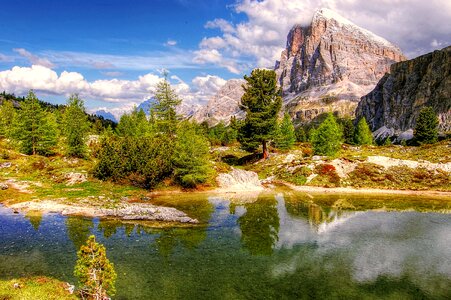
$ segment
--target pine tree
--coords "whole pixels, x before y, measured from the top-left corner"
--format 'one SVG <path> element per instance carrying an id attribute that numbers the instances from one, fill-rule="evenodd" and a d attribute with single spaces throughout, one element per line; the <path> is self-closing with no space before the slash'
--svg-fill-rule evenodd
<path id="1" fill-rule="evenodd" d="M 0 137 L 3 137 L 10 138 L 12 133 L 13 120 L 14 120 L 16 113 L 15 109 L 12 102 L 4 100 L 3 104 L 0 107 Z"/>
<path id="2" fill-rule="evenodd" d="M 36 154 L 47 155 L 52 153 L 52 148 L 57 144 L 57 129 L 56 120 L 53 115 L 44 111 L 34 93 L 30 90 L 24 102 L 21 103 L 21 110 L 14 122 L 13 129 L 13 137 L 19 144 L 21 151 L 26 154 Z"/>
<path id="3" fill-rule="evenodd" d="M 414 137 L 417 142 L 421 144 L 431 144 L 437 142 L 438 138 L 438 128 L 439 122 L 436 113 L 432 107 L 426 107 L 422 108 L 416 121 L 416 125 L 414 129 Z"/>
<path id="4" fill-rule="evenodd" d="M 115 295 L 115 283 L 117 275 L 114 269 L 114 265 L 106 258 L 106 250 L 103 245 L 96 243 L 95 236 L 91 235 L 88 239 L 85 246 L 84 244 L 78 252 L 78 259 L 75 267 L 74 274 L 79 280 L 81 286 L 83 299 L 90 299 L 101 300 L 108 299 L 108 295 Z"/>
<path id="5" fill-rule="evenodd" d="M 244 148 L 250 150 L 256 150 L 260 144 L 263 149 L 263 158 L 266 159 L 269 155 L 267 147 L 267 142 L 273 138 L 277 124 L 277 116 L 281 108 L 282 101 L 281 96 L 281 89 L 277 87 L 276 75 L 274 71 L 262 69 L 256 69 L 252 71 L 251 76 L 244 76 L 246 83 L 243 87 L 245 92 L 241 99 L 241 103 L 240 108 L 246 112 L 246 116 L 244 122 L 240 127 L 238 139 Z"/>
<path id="6" fill-rule="evenodd" d="M 337 123 L 335 118 L 332 113 L 329 113 L 327 117 L 321 124 L 318 128 L 311 133 L 311 141 L 315 155 L 321 155 L 334 156 L 339 150 L 341 146 L 342 142 L 342 132 L 340 127 Z"/>
<path id="7" fill-rule="evenodd" d="M 347 118 L 340 119 L 340 125 L 342 126 L 343 138 L 345 143 L 351 145 L 355 143 L 355 128 L 352 120 L 351 119 L 346 117 Z"/>
<path id="8" fill-rule="evenodd" d="M 86 141 L 87 135 L 89 131 L 89 127 L 88 118 L 85 112 L 84 101 L 78 97 L 78 95 L 74 94 L 68 99 L 66 109 L 63 116 L 63 133 L 65 137 L 66 150 L 66 154 L 69 156 L 79 157 L 81 158 L 85 157 L 87 150 Z"/>
<path id="9" fill-rule="evenodd" d="M 181 100 L 176 93 L 171 87 L 167 79 L 167 72 L 164 75 L 165 78 L 157 84 L 155 98 L 158 102 L 153 107 L 157 125 L 160 131 L 164 132 L 170 135 L 174 135 L 176 130 L 178 119 L 176 112 L 176 107 L 181 104 Z"/>
<path id="10" fill-rule="evenodd" d="M 183 187 L 194 187 L 199 184 L 205 182 L 208 178 L 210 168 L 209 157 L 209 143 L 202 133 L 200 128 L 189 122 L 184 122 L 179 125 L 177 132 L 177 138 L 173 155 L 174 172 L 175 178 Z"/>
<path id="11" fill-rule="evenodd" d="M 288 113 L 285 113 L 282 121 L 279 125 L 278 123 L 277 131 L 275 139 L 275 146 L 280 149 L 287 150 L 292 148 L 296 140 L 295 130 L 292 122 L 291 118 Z"/>
<path id="12" fill-rule="evenodd" d="M 296 141 L 299 142 L 304 142 L 308 141 L 308 137 L 305 128 L 302 126 L 300 126 L 295 129 Z"/>
<path id="13" fill-rule="evenodd" d="M 354 140 L 356 145 L 372 145 L 373 143 L 373 136 L 371 131 L 368 125 L 365 117 L 362 117 L 359 121 L 356 127 Z"/>

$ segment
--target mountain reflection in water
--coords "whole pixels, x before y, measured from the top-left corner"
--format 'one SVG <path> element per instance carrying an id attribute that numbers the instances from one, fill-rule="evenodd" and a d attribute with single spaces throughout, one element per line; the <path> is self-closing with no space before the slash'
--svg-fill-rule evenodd
<path id="1" fill-rule="evenodd" d="M 229 200 L 223 197 L 207 197 L 192 199 L 157 199 L 158 204 L 170 205 L 183 209 L 203 222 L 200 226 L 159 228 L 147 223 L 124 223 L 117 220 L 104 220 L 62 216 L 51 214 L 42 216 L 34 214 L 18 215 L 0 206 L 0 279 L 34 275 L 47 275 L 75 283 L 72 273 L 76 258 L 76 251 L 90 234 L 95 234 L 98 240 L 106 246 L 109 258 L 114 262 L 118 277 L 116 299 L 243 299 L 247 298 L 330 299 L 394 298 L 446 299 L 451 297 L 451 217 L 449 213 L 449 202 L 423 199 L 367 198 L 351 198 L 339 196 L 309 197 L 295 194 L 283 193 Z M 410 211 L 390 211 L 400 206 Z"/>

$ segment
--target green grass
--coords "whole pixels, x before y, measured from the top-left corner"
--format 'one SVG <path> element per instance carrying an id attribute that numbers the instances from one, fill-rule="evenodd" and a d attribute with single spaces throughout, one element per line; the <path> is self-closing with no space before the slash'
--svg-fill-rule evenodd
<path id="1" fill-rule="evenodd" d="M 24 278 L 5 281 L 0 281 L 0 300 L 64 300 L 79 299 L 73 294 L 69 294 L 69 292 L 65 290 L 66 284 L 58 280 L 46 277 L 34 277 L 30 278 Z M 18 284 L 20 288 L 14 288 L 14 284 Z"/>

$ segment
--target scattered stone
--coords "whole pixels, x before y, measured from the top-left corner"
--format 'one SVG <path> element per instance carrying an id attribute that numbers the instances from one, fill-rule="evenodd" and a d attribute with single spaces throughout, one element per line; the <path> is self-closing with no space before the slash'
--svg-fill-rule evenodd
<path id="1" fill-rule="evenodd" d="M 121 197 L 121 201 L 126 202 L 130 201 L 129 200 L 129 198 L 125 196 L 123 197 Z"/>
<path id="2" fill-rule="evenodd" d="M 11 162 L 5 162 L 0 164 L 0 168 L 9 168 L 13 165 L 12 164 Z"/>
<path id="3" fill-rule="evenodd" d="M 284 158 L 283 163 L 286 164 L 293 162 L 293 159 L 294 161 L 296 157 L 294 156 L 296 155 L 291 154 L 289 154 Z"/>
<path id="4" fill-rule="evenodd" d="M 143 201 L 149 201 L 152 199 L 149 197 L 145 196 L 140 199 Z"/>
<path id="5" fill-rule="evenodd" d="M 18 283 L 14 283 L 13 287 L 16 289 L 20 289 L 21 287 L 22 286 Z"/>
<path id="6" fill-rule="evenodd" d="M 68 294 L 73 294 L 75 289 L 75 286 L 70 284 L 71 283 L 66 282 L 66 286 L 67 285 L 65 289 L 70 293 Z"/>
<path id="7" fill-rule="evenodd" d="M 0 185 L 0 190 L 5 190 L 9 188 L 10 187 L 6 184 L 2 183 Z"/>
<path id="8" fill-rule="evenodd" d="M 87 181 L 87 177 L 86 174 L 80 173 L 70 172 L 65 175 L 65 179 L 67 179 L 68 180 L 67 185 L 72 185 L 82 183 Z"/>

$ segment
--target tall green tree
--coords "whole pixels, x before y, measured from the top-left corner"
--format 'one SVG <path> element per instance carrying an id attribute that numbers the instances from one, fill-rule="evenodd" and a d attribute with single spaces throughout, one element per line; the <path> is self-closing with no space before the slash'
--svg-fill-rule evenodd
<path id="1" fill-rule="evenodd" d="M 159 130 L 168 134 L 174 135 L 177 127 L 178 118 L 176 112 L 176 107 L 181 104 L 181 100 L 175 91 L 171 86 L 167 79 L 167 73 L 164 74 L 164 79 L 157 84 L 156 89 L 155 98 L 158 102 L 154 105 L 153 110 L 157 126 Z"/>
<path id="2" fill-rule="evenodd" d="M 243 87 L 245 92 L 241 99 L 241 103 L 240 108 L 246 112 L 246 116 L 243 125 L 240 127 L 238 139 L 244 148 L 251 150 L 256 150 L 260 144 L 262 146 L 263 158 L 267 158 L 269 154 L 268 152 L 267 143 L 273 138 L 277 124 L 277 116 L 282 106 L 281 89 L 277 86 L 276 73 L 272 70 L 256 69 L 252 71 L 251 76 L 244 76 L 246 83 Z"/>
<path id="3" fill-rule="evenodd" d="M 109 261 L 106 255 L 106 250 L 104 246 L 96 242 L 94 234 L 88 238 L 86 245 L 82 246 L 78 252 L 78 259 L 74 271 L 74 275 L 78 278 L 81 288 L 82 298 L 85 299 L 99 300 L 108 299 L 108 295 L 115 295 L 115 283 L 117 275 L 114 269 L 114 265 Z"/>
<path id="4" fill-rule="evenodd" d="M 141 137 L 145 136 L 149 134 L 151 129 L 151 125 L 147 119 L 146 115 L 142 109 L 138 110 L 135 106 L 131 113 L 126 113 L 122 115 L 118 124 L 116 130 L 119 136 L 126 137 Z"/>
<path id="5" fill-rule="evenodd" d="M 21 110 L 14 122 L 13 137 L 18 143 L 22 152 L 26 154 L 36 154 L 47 155 L 52 153 L 52 149 L 57 145 L 57 126 L 55 117 L 51 114 L 43 110 L 37 98 L 31 90 L 27 96 L 24 102 L 21 103 Z"/>
<path id="6" fill-rule="evenodd" d="M 84 101 L 76 94 L 72 94 L 69 98 L 67 102 L 66 109 L 63 115 L 63 134 L 65 138 L 66 154 L 69 156 L 78 157 L 82 158 L 86 156 L 87 149 L 86 142 L 87 137 L 90 127 L 88 120 L 88 117 L 85 112 Z"/>
<path id="7" fill-rule="evenodd" d="M 13 123 L 16 113 L 15 109 L 12 102 L 10 101 L 4 100 L 3 104 L 0 107 L 0 136 L 8 138 L 10 138 L 12 133 L 12 129 Z"/>
<path id="8" fill-rule="evenodd" d="M 362 117 L 357 124 L 355 131 L 355 135 L 354 138 L 355 144 L 360 145 L 372 145 L 373 143 L 373 136 L 371 131 L 368 125 L 365 117 Z"/>
<path id="9" fill-rule="evenodd" d="M 334 156 L 339 150 L 341 146 L 342 142 L 342 131 L 335 118 L 333 114 L 329 113 L 326 119 L 322 122 L 318 128 L 311 133 L 311 141 L 313 149 L 315 154 L 318 155 Z"/>
<path id="10" fill-rule="evenodd" d="M 173 155 L 174 175 L 177 182 L 186 187 L 194 187 L 199 184 L 205 182 L 208 178 L 210 168 L 210 164 L 209 160 L 210 156 L 209 151 L 209 143 L 206 137 L 202 133 L 200 127 L 187 121 L 181 123 L 177 131 L 177 138 Z"/>
<path id="11" fill-rule="evenodd" d="M 279 125 L 278 123 L 277 130 L 275 140 L 275 146 L 280 149 L 286 150 L 291 149 L 296 141 L 295 129 L 290 116 L 288 113 L 285 113 L 283 119 Z"/>
<path id="12" fill-rule="evenodd" d="M 416 121 L 416 125 L 414 129 L 414 137 L 417 142 L 421 144 L 431 144 L 437 142 L 438 138 L 438 127 L 439 123 L 437 115 L 432 107 L 426 107 L 422 108 Z"/>
<path id="13" fill-rule="evenodd" d="M 351 118 L 347 117 L 346 117 L 339 120 L 339 124 L 341 125 L 342 129 L 344 142 L 351 145 L 355 143 L 355 127 Z"/>

